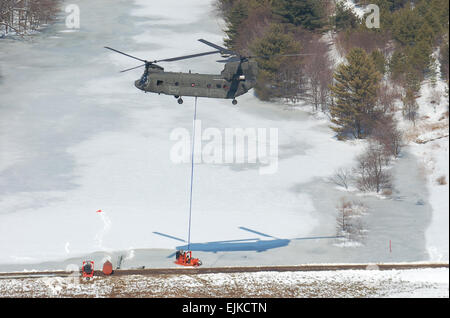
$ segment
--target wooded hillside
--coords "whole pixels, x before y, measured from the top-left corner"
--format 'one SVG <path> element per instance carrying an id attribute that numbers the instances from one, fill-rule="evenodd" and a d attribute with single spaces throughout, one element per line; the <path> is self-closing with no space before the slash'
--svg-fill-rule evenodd
<path id="1" fill-rule="evenodd" d="M 12 34 L 24 35 L 31 31 L 37 30 L 39 27 L 52 21 L 59 9 L 59 0 L 0 0 L 0 36 L 5 35 Z"/>

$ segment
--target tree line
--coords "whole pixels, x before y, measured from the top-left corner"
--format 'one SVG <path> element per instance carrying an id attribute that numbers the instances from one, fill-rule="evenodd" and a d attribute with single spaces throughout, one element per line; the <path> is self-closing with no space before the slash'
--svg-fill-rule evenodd
<path id="1" fill-rule="evenodd" d="M 257 97 L 263 100 L 282 98 L 293 101 L 308 99 L 316 110 L 324 111 L 331 116 L 335 131 L 342 137 L 350 135 L 360 139 L 370 135 L 379 120 L 392 111 L 394 99 L 403 102 L 403 113 L 406 118 L 415 121 L 418 111 L 417 99 L 421 84 L 426 79 L 436 83 L 438 72 L 448 82 L 448 23 L 449 5 L 447 0 L 358 0 L 354 2 L 362 5 L 373 3 L 380 8 L 380 28 L 367 28 L 365 21 L 366 17 L 360 18 L 340 0 L 217 0 L 217 6 L 226 23 L 225 45 L 240 53 L 257 55 L 260 69 L 255 90 Z M 333 40 L 341 54 L 346 56 L 346 64 L 335 68 L 330 57 L 329 42 L 324 41 L 324 33 L 332 34 Z M 302 57 L 273 57 L 277 54 L 304 53 Z M 432 53 L 439 48 L 438 58 L 441 68 L 437 69 L 437 62 Z M 363 82 L 364 87 L 359 87 L 356 78 Z M 357 68 L 360 74 L 352 73 Z M 350 91 L 347 86 L 354 87 Z"/>
<path id="2" fill-rule="evenodd" d="M 320 40 L 322 34 L 327 28 L 328 15 L 331 11 L 330 1 L 306 0 L 302 1 L 288 0 L 217 0 L 217 6 L 226 24 L 226 38 L 224 42 L 226 46 L 242 54 L 251 54 L 264 57 L 258 58 L 259 72 L 255 91 L 259 99 L 266 100 L 274 98 L 285 98 L 292 101 L 296 101 L 307 96 L 312 100 L 315 109 L 326 109 L 330 98 L 328 87 L 332 80 L 332 63 L 327 54 L 328 50 L 327 43 Z M 306 55 L 296 57 L 272 57 L 276 55 L 288 54 L 291 53 L 301 53 Z"/>
<path id="3" fill-rule="evenodd" d="M 262 100 L 282 98 L 292 101 L 307 100 L 315 111 L 323 111 L 330 117 L 331 127 L 336 133 L 338 138 L 368 138 L 370 141 L 366 150 L 358 159 L 358 167 L 351 172 L 355 183 L 360 190 L 380 192 L 390 188 L 390 177 L 385 168 L 391 159 L 398 156 L 402 142 L 402 135 L 394 118 L 396 101 L 401 103 L 404 117 L 415 122 L 418 112 L 417 100 L 422 82 L 428 80 L 435 85 L 439 72 L 442 79 L 446 81 L 448 94 L 449 65 L 448 61 L 449 5 L 447 0 L 355 0 L 359 5 L 376 4 L 380 9 L 380 28 L 367 28 L 366 23 L 367 14 L 361 18 L 339 0 L 217 0 L 217 7 L 226 24 L 226 37 L 224 41 L 226 46 L 244 55 L 250 54 L 263 57 L 257 59 L 260 68 L 255 89 L 256 96 Z M 330 57 L 330 47 L 334 44 L 345 60 L 336 67 Z M 299 57 L 273 57 L 276 55 L 294 53 L 305 54 Z"/>
<path id="4" fill-rule="evenodd" d="M 7 35 L 13 33 L 13 34 L 24 35 L 31 31 L 35 31 L 44 24 L 47 24 L 53 21 L 59 9 L 59 0 L 0 0 L 0 35 Z"/>

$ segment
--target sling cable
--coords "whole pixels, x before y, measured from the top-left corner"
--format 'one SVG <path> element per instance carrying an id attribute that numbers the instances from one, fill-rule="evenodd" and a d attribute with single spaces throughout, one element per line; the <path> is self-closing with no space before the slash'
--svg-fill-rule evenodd
<path id="1" fill-rule="evenodd" d="M 196 122 L 197 110 L 197 97 L 195 97 L 194 115 L 193 122 L 193 128 L 191 148 L 191 166 L 190 185 L 189 208 L 189 213 L 188 236 L 188 240 L 187 251 L 179 250 L 176 253 L 176 259 L 175 263 L 179 265 L 188 266 L 199 266 L 203 263 L 197 258 L 192 258 L 192 252 L 190 249 L 191 227 L 192 209 L 193 180 L 194 176 L 194 161 L 195 139 Z"/>

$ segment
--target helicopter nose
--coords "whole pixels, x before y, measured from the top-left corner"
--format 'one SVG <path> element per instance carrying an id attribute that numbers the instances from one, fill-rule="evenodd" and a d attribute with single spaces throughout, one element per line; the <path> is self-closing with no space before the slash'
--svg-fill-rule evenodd
<path id="1" fill-rule="evenodd" d="M 136 80 L 135 83 L 135 87 L 139 89 L 142 89 L 142 87 L 140 83 L 141 81 L 140 80 Z"/>

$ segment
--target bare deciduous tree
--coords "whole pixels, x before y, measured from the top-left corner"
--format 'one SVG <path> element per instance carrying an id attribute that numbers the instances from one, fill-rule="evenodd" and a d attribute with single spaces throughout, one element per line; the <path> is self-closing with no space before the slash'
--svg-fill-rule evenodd
<path id="1" fill-rule="evenodd" d="M 244 21 L 240 26 L 239 31 L 237 38 L 235 42 L 235 49 L 240 53 L 244 55 L 251 55 L 249 48 L 252 42 L 256 39 L 262 38 L 270 26 L 272 19 L 272 13 L 269 7 L 261 6 L 251 11 L 249 16 Z"/>
<path id="2" fill-rule="evenodd" d="M 417 98 L 415 92 L 409 89 L 406 92 L 405 96 L 402 98 L 403 106 L 402 112 L 404 117 L 409 120 L 413 122 L 414 126 L 418 115 L 419 106 L 416 100 Z"/>
<path id="3" fill-rule="evenodd" d="M 342 55 L 347 55 L 351 49 L 355 47 L 359 47 L 365 50 L 369 54 L 375 50 L 380 50 L 386 57 L 394 50 L 394 46 L 387 45 L 391 37 L 388 32 L 373 32 L 362 29 L 357 29 L 352 31 L 348 30 L 339 32 L 336 37 L 336 44 L 337 48 Z"/>
<path id="4" fill-rule="evenodd" d="M 56 14 L 59 9 L 58 7 L 60 0 L 0 0 L 0 35 L 3 34 L 7 35 L 12 32 L 19 35 L 25 35 L 27 32 L 38 29 L 42 24 L 46 24 L 50 22 L 54 19 Z"/>
<path id="5" fill-rule="evenodd" d="M 434 112 L 436 112 L 436 109 L 440 104 L 442 94 L 441 93 L 439 90 L 434 89 L 430 94 L 429 99 L 430 104 L 434 105 L 433 106 Z"/>
<path id="6" fill-rule="evenodd" d="M 379 107 L 385 114 L 394 112 L 395 110 L 394 108 L 396 100 L 401 98 L 401 94 L 398 93 L 398 90 L 393 89 L 391 84 L 386 83 L 382 83 L 380 86 L 377 94 Z"/>
<path id="7" fill-rule="evenodd" d="M 368 209 L 360 202 L 354 202 L 348 201 L 342 197 L 337 207 L 338 213 L 336 219 L 336 224 L 337 236 L 338 236 L 348 242 L 357 242 L 362 243 L 365 238 L 365 232 L 364 225 L 361 219 L 362 214 Z"/>
<path id="8" fill-rule="evenodd" d="M 345 189 L 349 189 L 348 188 L 353 179 L 353 177 L 350 169 L 338 168 L 335 172 L 329 179 L 329 181 L 339 186 L 345 187 Z"/>
<path id="9" fill-rule="evenodd" d="M 403 144 L 403 135 L 401 131 L 397 128 L 397 124 L 392 115 L 386 115 L 378 120 L 373 129 L 371 136 L 373 140 L 382 146 L 385 153 L 386 158 L 386 162 L 388 162 L 389 157 L 392 156 L 396 158 L 399 156 L 401 148 Z"/>
<path id="10" fill-rule="evenodd" d="M 354 171 L 357 176 L 356 181 L 357 187 L 362 191 L 375 191 L 378 193 L 384 189 L 391 188 L 391 176 L 389 172 L 387 172 L 385 166 L 388 160 L 385 151 L 382 146 L 376 143 L 370 142 L 366 150 L 358 159 L 358 166 Z"/>
<path id="11" fill-rule="evenodd" d="M 310 94 L 309 95 L 315 111 L 321 110 L 325 112 L 328 108 L 330 97 L 330 93 L 329 86 L 332 82 L 333 76 L 332 62 L 327 54 L 329 50 L 327 44 L 322 42 L 317 38 L 308 44 L 306 52 L 307 54 L 311 54 L 305 61 L 304 71 L 308 81 Z"/>

